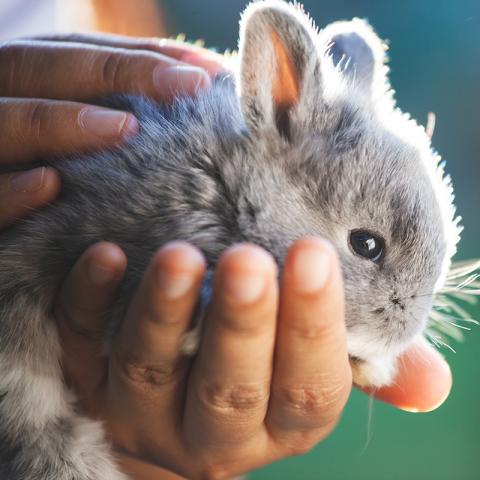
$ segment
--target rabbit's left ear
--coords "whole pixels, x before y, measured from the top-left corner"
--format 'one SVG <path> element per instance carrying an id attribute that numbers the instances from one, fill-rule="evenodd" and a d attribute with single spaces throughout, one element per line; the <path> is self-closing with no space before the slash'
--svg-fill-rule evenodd
<path id="1" fill-rule="evenodd" d="M 373 100 L 385 97 L 389 92 L 390 88 L 387 75 L 388 69 L 386 65 L 387 59 L 386 52 L 387 46 L 377 35 L 369 24 L 364 20 L 356 18 L 350 21 L 341 21 L 332 23 L 322 30 L 320 37 L 323 44 L 328 45 L 327 53 L 341 74 L 350 80 L 350 85 L 358 92 Z"/>
<path id="2" fill-rule="evenodd" d="M 288 138 L 292 128 L 301 128 L 313 121 L 315 106 L 321 102 L 322 83 L 321 79 L 320 58 L 316 44 L 316 32 L 309 19 L 299 7 L 275 0 L 267 0 L 250 4 L 242 16 L 239 48 L 240 54 L 240 73 L 239 84 L 241 103 L 247 126 L 251 131 L 275 126 L 279 133 Z"/>

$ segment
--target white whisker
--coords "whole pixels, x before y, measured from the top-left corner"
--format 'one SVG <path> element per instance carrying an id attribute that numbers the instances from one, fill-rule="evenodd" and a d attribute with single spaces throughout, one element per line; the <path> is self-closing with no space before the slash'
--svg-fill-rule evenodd
<path id="1" fill-rule="evenodd" d="M 470 317 L 469 312 L 458 303 L 461 302 L 465 304 L 472 305 L 477 302 L 477 296 L 480 296 L 480 260 L 456 262 L 451 267 L 444 285 L 434 297 L 432 309 L 429 318 L 429 324 L 425 336 L 430 341 L 438 348 L 444 347 L 449 349 L 453 352 L 456 352 L 447 342 L 448 338 L 458 341 L 463 341 L 463 336 L 462 332 L 470 330 L 471 325 L 479 325 L 478 321 Z"/>
<path id="2" fill-rule="evenodd" d="M 456 352 L 453 347 L 452 347 L 447 343 L 443 341 L 440 337 L 436 336 L 430 336 L 430 338 L 435 339 L 434 342 L 438 349 L 439 347 L 439 346 L 448 348 L 450 351 L 456 354 Z"/>

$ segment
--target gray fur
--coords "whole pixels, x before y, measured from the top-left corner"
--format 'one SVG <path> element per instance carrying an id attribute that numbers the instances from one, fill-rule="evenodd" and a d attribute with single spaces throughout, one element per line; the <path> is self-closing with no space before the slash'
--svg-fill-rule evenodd
<path id="1" fill-rule="evenodd" d="M 343 23 L 333 51 L 329 48 L 337 23 L 318 35 L 309 19 L 296 7 L 274 0 L 250 4 L 242 20 L 238 85 L 229 77 L 219 78 L 211 89 L 194 99 L 180 98 L 171 106 L 161 107 L 144 98 L 116 97 L 109 100 L 110 105 L 133 112 L 141 122 L 141 133 L 124 148 L 55 162 L 65 184 L 59 201 L 0 235 L 0 477 L 12 480 L 98 480 L 123 478 L 112 462 L 97 425 L 77 415 L 72 396 L 61 382 L 59 342 L 50 310 L 58 287 L 82 252 L 95 242 L 107 240 L 117 243 L 127 253 L 130 264 L 115 307 L 113 323 L 118 324 L 153 253 L 169 240 L 181 239 L 200 247 L 212 269 L 222 251 L 234 242 L 250 241 L 270 250 L 280 265 L 291 242 L 305 235 L 322 235 L 335 245 L 342 263 L 347 299 L 346 316 L 350 356 L 361 360 L 355 374 L 358 383 L 378 385 L 392 381 L 395 358 L 424 328 L 434 293 L 442 284 L 458 239 L 451 190 L 424 131 L 394 108 L 386 83 L 384 48 L 372 30 L 357 21 Z M 287 137 L 279 130 L 271 88 L 277 65 L 268 34 L 273 29 L 284 43 L 298 75 L 300 88 L 299 101 L 286 111 L 289 129 Z M 381 234 L 386 243 L 386 257 L 380 265 L 353 254 L 348 241 L 349 232 L 360 227 Z M 356 67 L 357 77 L 337 64 L 343 48 Z"/>

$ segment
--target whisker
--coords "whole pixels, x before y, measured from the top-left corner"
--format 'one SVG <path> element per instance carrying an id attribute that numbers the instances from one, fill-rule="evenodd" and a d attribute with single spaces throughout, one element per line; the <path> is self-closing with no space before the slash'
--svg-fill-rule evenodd
<path id="1" fill-rule="evenodd" d="M 445 319 L 444 321 L 449 324 L 455 327 L 459 328 L 463 330 L 471 331 L 471 328 L 467 327 L 463 325 L 460 325 L 458 324 Z"/>
<path id="2" fill-rule="evenodd" d="M 469 317 L 465 315 L 461 315 L 459 316 L 452 313 L 451 314 L 449 310 L 442 308 L 438 308 L 440 309 L 435 308 L 432 313 L 436 315 L 440 318 L 449 318 L 447 319 L 478 325 L 480 325 L 480 322 L 477 320 Z"/>
<path id="3" fill-rule="evenodd" d="M 450 351 L 456 354 L 456 352 L 453 347 L 452 347 L 441 339 L 440 337 L 431 335 L 430 338 L 435 339 L 434 342 L 437 347 L 437 348 L 444 347 L 448 348 Z"/>
<path id="4" fill-rule="evenodd" d="M 438 349 L 440 346 L 437 342 L 435 338 L 436 337 L 432 335 L 428 332 L 425 333 L 425 334 L 428 340 L 429 340 L 434 343 L 434 344 Z"/>
<path id="5" fill-rule="evenodd" d="M 447 275 L 447 278 L 450 279 L 466 275 L 480 268 L 480 259 L 473 260 L 459 261 L 453 263 Z"/>
<path id="6" fill-rule="evenodd" d="M 456 287 L 459 289 L 460 289 L 478 279 L 480 275 L 478 273 L 470 275 L 466 280 L 465 280 Z"/>

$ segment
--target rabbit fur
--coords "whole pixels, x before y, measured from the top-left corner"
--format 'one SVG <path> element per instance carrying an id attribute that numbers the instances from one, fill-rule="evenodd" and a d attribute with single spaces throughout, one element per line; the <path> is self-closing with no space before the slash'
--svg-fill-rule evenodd
<path id="1" fill-rule="evenodd" d="M 359 19 L 331 24 L 319 32 L 299 6 L 273 0 L 250 3 L 241 19 L 238 72 L 218 77 L 211 88 L 194 98 L 179 98 L 165 107 L 142 97 L 112 96 L 104 104 L 134 113 L 142 126 L 139 135 L 120 148 L 52 162 L 62 175 L 63 193 L 56 203 L 0 234 L 0 478 L 15 480 L 118 480 L 126 478 L 116 467 L 100 425 L 78 414 L 74 396 L 63 383 L 60 362 L 61 350 L 51 308 L 58 287 L 82 252 L 97 241 L 113 241 L 127 253 L 129 264 L 112 317 L 112 336 L 153 253 L 168 241 L 181 238 L 202 250 L 212 270 L 222 250 L 237 242 L 252 242 L 272 252 L 280 267 L 287 249 L 298 238 L 314 234 L 328 239 L 338 250 L 345 283 L 348 344 L 357 384 L 378 386 L 390 383 L 395 372 L 395 358 L 424 330 L 434 294 L 443 283 L 460 233 L 452 202 L 452 188 L 423 128 L 396 109 L 387 76 L 385 46 L 367 23 Z M 360 228 L 384 239 L 385 253 L 380 263 L 358 256 L 350 245 L 350 233 Z"/>

